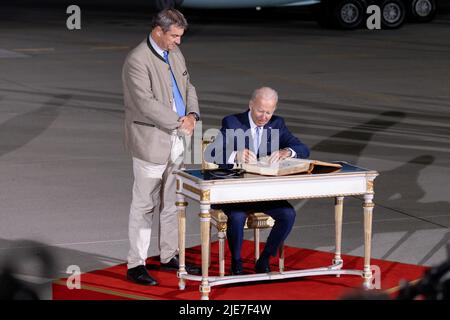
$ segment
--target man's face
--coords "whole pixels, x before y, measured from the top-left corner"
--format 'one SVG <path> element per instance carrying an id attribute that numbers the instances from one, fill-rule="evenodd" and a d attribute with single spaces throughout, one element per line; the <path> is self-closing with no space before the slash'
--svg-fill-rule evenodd
<path id="1" fill-rule="evenodd" d="M 249 106 L 252 119 L 257 126 L 261 127 L 268 123 L 272 116 L 276 108 L 276 99 L 264 99 L 258 96 L 254 101 L 250 101 Z"/>
<path id="2" fill-rule="evenodd" d="M 163 32 L 163 31 L 160 27 L 156 27 L 158 28 L 157 32 L 159 39 L 160 44 L 159 42 L 158 44 L 161 48 L 161 49 L 170 51 L 180 44 L 182 35 L 184 34 L 184 29 L 178 27 L 174 25 L 171 25 L 169 30 L 167 32 Z"/>

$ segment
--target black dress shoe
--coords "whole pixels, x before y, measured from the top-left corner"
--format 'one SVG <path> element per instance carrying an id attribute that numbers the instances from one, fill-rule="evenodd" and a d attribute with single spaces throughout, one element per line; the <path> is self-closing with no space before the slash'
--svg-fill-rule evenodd
<path id="1" fill-rule="evenodd" d="M 234 275 L 243 275 L 244 273 L 243 269 L 242 262 L 241 260 L 232 260 L 231 267 L 231 274 Z"/>
<path id="2" fill-rule="evenodd" d="M 127 278 L 128 280 L 138 284 L 145 285 L 156 285 L 158 284 L 156 280 L 149 275 L 145 267 L 146 266 L 141 265 L 127 270 Z"/>
<path id="3" fill-rule="evenodd" d="M 179 259 L 178 255 L 176 255 L 167 263 L 160 263 L 161 269 L 164 270 L 174 270 L 178 271 L 179 269 Z M 191 274 L 201 274 L 201 269 L 198 267 L 191 265 L 187 265 L 186 263 L 185 267 L 186 271 Z"/>
<path id="4" fill-rule="evenodd" d="M 262 258 L 258 259 L 255 265 L 255 272 L 258 273 L 269 273 L 271 272 L 269 264 L 269 260 L 267 259 L 260 259 Z"/>

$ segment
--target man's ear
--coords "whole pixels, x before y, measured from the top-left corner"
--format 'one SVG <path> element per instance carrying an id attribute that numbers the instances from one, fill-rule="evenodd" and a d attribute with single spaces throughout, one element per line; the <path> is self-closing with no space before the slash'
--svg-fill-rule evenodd
<path id="1" fill-rule="evenodd" d="M 163 31 L 161 27 L 160 26 L 156 26 L 155 28 L 155 32 L 159 38 L 160 37 L 161 37 L 163 33 Z"/>

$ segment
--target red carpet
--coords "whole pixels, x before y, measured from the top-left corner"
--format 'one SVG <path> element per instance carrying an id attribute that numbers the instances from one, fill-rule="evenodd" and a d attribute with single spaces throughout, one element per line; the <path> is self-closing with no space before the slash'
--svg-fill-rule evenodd
<path id="1" fill-rule="evenodd" d="M 199 281 L 187 281 L 185 291 L 178 290 L 178 279 L 175 272 L 158 271 L 159 262 L 154 258 L 149 258 L 147 262 L 151 267 L 150 272 L 158 281 L 160 285 L 149 287 L 136 285 L 125 280 L 126 263 L 101 270 L 92 271 L 81 275 L 81 289 L 69 290 L 66 286 L 66 278 L 55 281 L 53 285 L 53 299 L 58 300 L 74 299 L 79 300 L 146 299 L 165 299 L 196 300 L 200 298 L 199 287 Z M 209 299 L 224 300 L 327 300 L 338 299 L 344 295 L 350 293 L 361 286 L 363 280 L 360 276 L 346 275 L 340 277 L 332 276 L 319 276 L 270 281 L 253 282 L 216 286 L 212 287 Z M 379 266 L 381 270 L 381 291 L 387 290 L 394 297 L 400 280 L 414 281 L 422 277 L 426 267 L 382 260 L 372 259 L 370 264 Z M 285 258 L 286 270 L 322 267 L 330 264 L 334 254 L 314 250 L 294 248 L 285 246 Z M 253 269 L 253 241 L 244 241 L 243 256 L 245 270 L 251 273 Z M 363 258 L 359 257 L 343 255 L 344 269 L 362 269 Z M 186 249 L 186 262 L 200 266 L 200 246 Z M 210 274 L 217 275 L 218 269 L 218 245 L 216 241 L 212 246 L 212 258 Z M 271 261 L 271 267 L 273 271 L 278 270 L 278 260 L 274 257 Z M 229 273 L 229 252 L 227 248 L 226 272 Z"/>

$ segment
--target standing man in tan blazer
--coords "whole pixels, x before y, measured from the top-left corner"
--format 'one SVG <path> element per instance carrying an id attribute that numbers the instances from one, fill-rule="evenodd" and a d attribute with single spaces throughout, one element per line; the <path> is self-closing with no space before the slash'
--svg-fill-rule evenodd
<path id="1" fill-rule="evenodd" d="M 128 54 L 124 64 L 122 74 L 125 108 L 125 146 L 132 156 L 134 181 L 129 219 L 129 234 L 130 248 L 127 259 L 127 280 L 144 285 L 157 285 L 157 281 L 149 274 L 145 267 L 151 236 L 152 223 L 154 212 L 159 210 L 159 244 L 161 269 L 178 270 L 178 231 L 177 210 L 175 204 L 176 194 L 174 170 L 179 169 L 183 154 L 183 144 L 180 136 L 191 136 L 200 115 L 196 91 L 190 80 L 184 58 L 178 46 L 188 25 L 182 13 L 174 9 L 167 9 L 160 12 L 153 18 L 151 34 Z M 196 267 L 190 267 L 190 272 L 197 272 Z"/>

